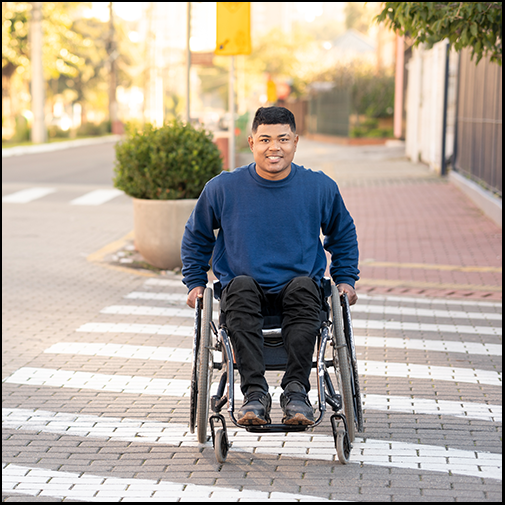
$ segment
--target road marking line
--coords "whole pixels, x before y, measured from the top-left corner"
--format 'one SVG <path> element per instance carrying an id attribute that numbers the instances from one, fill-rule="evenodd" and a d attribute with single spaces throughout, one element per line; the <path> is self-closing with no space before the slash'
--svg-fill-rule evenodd
<path id="1" fill-rule="evenodd" d="M 464 305 L 501 308 L 503 303 L 499 302 L 493 302 L 474 300 L 448 299 L 440 298 L 402 296 L 392 295 L 371 295 L 358 292 L 359 298 L 360 301 L 367 300 L 375 301 L 398 302 L 419 303 L 423 304 Z M 145 281 L 144 285 L 151 286 L 183 287 L 182 276 L 171 279 L 164 279 L 152 278 Z M 212 288 L 212 283 L 208 285 Z"/>
<path id="2" fill-rule="evenodd" d="M 374 410 L 393 412 L 402 412 L 416 414 L 447 416 L 476 419 L 493 422 L 502 422 L 502 406 L 468 402 L 440 400 L 394 396 L 363 394 L 363 407 L 365 411 Z"/>
<path id="3" fill-rule="evenodd" d="M 149 279 L 144 282 L 144 285 L 151 286 L 155 286 L 178 287 L 185 287 L 185 286 L 182 281 L 182 277 L 179 279 L 159 279 L 155 278 Z"/>
<path id="4" fill-rule="evenodd" d="M 491 327 L 460 325 L 421 323 L 402 322 L 379 320 L 361 320 L 353 319 L 353 327 L 363 329 L 397 330 L 412 331 L 459 333 L 465 333 L 485 335 L 501 335 L 503 330 L 499 327 Z M 100 312 L 104 314 L 131 315 L 138 315 L 170 317 L 194 318 L 194 310 L 190 309 L 172 308 L 148 306 L 128 305 L 114 305 L 103 308 Z"/>
<path id="5" fill-rule="evenodd" d="M 382 314 L 415 316 L 420 317 L 446 318 L 459 319 L 471 319 L 502 320 L 502 315 L 497 313 L 468 312 L 464 311 L 450 311 L 444 310 L 422 309 L 406 307 L 381 306 L 371 305 L 355 305 L 350 308 L 352 313 Z"/>
<path id="6" fill-rule="evenodd" d="M 374 267 L 399 268 L 435 270 L 450 271 L 473 272 L 489 272 L 502 273 L 502 267 L 480 266 L 465 266 L 453 265 L 435 264 L 413 263 L 382 262 L 381 261 L 365 260 L 359 264 L 363 267 L 369 266 Z"/>
<path id="7" fill-rule="evenodd" d="M 28 188 L 2 197 L 2 202 L 9 203 L 27 203 L 43 197 L 56 191 L 56 188 L 35 187 L 33 188 Z"/>
<path id="8" fill-rule="evenodd" d="M 1 382 L 37 386 L 45 386 L 118 392 L 133 394 L 144 394 L 183 397 L 189 396 L 190 388 L 190 381 L 175 379 L 159 379 L 140 376 L 114 375 L 53 369 L 47 368 L 21 367 Z M 358 367 L 361 376 L 397 377 L 402 378 L 436 380 L 502 386 L 501 374 L 493 371 L 468 369 L 434 366 L 399 363 L 388 363 L 372 361 L 358 361 Z M 217 383 L 213 385 L 217 388 Z"/>
<path id="9" fill-rule="evenodd" d="M 44 350 L 44 353 L 85 355 L 115 357 L 131 359 L 144 359 L 186 363 L 192 363 L 193 352 L 192 349 L 167 347 L 147 346 L 138 346 L 122 344 L 104 343 L 60 342 Z"/>
<path id="10" fill-rule="evenodd" d="M 146 306 L 125 305 L 115 305 L 104 308 L 99 312 L 107 314 L 136 315 L 162 316 L 165 317 L 175 317 L 194 318 L 195 311 L 192 309 L 170 308 Z"/>
<path id="11" fill-rule="evenodd" d="M 192 501 L 255 501 L 259 500 L 292 501 L 307 501 L 316 502 L 329 500 L 321 497 L 291 493 L 271 492 L 215 486 L 180 483 L 161 480 L 110 477 L 70 472 L 49 470 L 38 467 L 21 466 L 8 463 L 2 468 L 2 492 L 7 493 L 20 493 L 32 496 L 76 500 L 84 500 L 92 502 L 117 501 Z"/>
<path id="12" fill-rule="evenodd" d="M 419 323 L 395 321 L 375 320 L 363 320 L 353 319 L 352 324 L 354 329 L 359 329 L 394 330 L 407 331 L 447 333 L 468 333 L 474 335 L 502 335 L 502 327 L 490 327 L 463 325 L 434 324 L 430 323 Z"/>
<path id="13" fill-rule="evenodd" d="M 382 347 L 440 352 L 447 352 L 464 353 L 482 355 L 502 355 L 502 344 L 467 342 L 462 342 L 443 340 L 417 339 L 403 338 L 361 336 L 355 335 L 355 346 Z M 157 334 L 164 335 L 185 336 L 189 337 L 193 336 L 194 331 L 194 327 L 181 325 L 163 325 L 132 323 L 86 323 L 75 330 L 79 332 L 102 333 L 129 333 L 148 334 L 153 335 Z"/>
<path id="14" fill-rule="evenodd" d="M 490 313 L 442 310 L 424 309 L 383 305 L 358 304 L 351 307 L 351 312 L 356 313 L 383 314 L 400 315 L 411 315 L 419 317 L 433 317 L 459 319 L 471 319 L 502 320 L 502 315 L 497 313 Z M 129 299 L 155 300 L 173 302 L 185 302 L 187 298 L 187 294 L 169 293 L 138 292 L 134 291 L 123 297 Z"/>
<path id="15" fill-rule="evenodd" d="M 498 405 L 492 405 L 469 402 L 437 400 L 394 396 L 365 394 L 362 400 L 365 409 L 387 411 L 407 412 L 418 414 L 450 415 L 455 417 L 472 418 L 490 421 L 501 421 L 502 407 Z M 146 346 L 137 346 L 110 344 L 84 343 L 58 343 L 45 350 L 44 353 L 69 354 L 116 357 L 131 359 L 141 359 L 160 360 L 173 362 L 192 363 L 192 350 L 188 349 Z M 271 388 L 272 399 L 277 402 L 282 391 L 279 387 Z M 317 403 L 317 393 L 314 389 L 310 394 L 311 401 Z"/>
<path id="16" fill-rule="evenodd" d="M 441 340 L 414 339 L 406 338 L 378 337 L 362 336 L 354 336 L 355 346 L 395 348 L 410 350 L 420 350 L 432 352 L 445 352 L 464 353 L 472 355 L 502 355 L 502 344 L 479 343 L 475 342 L 465 342 Z"/>
<path id="17" fill-rule="evenodd" d="M 171 325 L 141 324 L 137 323 L 86 323 L 75 330 L 81 332 L 104 333 L 129 333 L 171 335 L 192 336 L 194 332 L 194 326 Z"/>
<path id="18" fill-rule="evenodd" d="M 427 298 L 405 296 L 385 295 L 371 295 L 358 292 L 359 303 L 364 300 L 376 301 L 395 302 L 415 303 L 424 304 L 461 305 L 465 306 L 466 305 L 472 306 L 502 308 L 502 303 L 496 302 L 490 302 L 474 300 L 469 300 L 433 298 Z"/>
<path id="19" fill-rule="evenodd" d="M 502 345 L 485 343 L 441 341 L 420 339 L 408 339 L 385 337 L 355 336 L 355 345 L 361 347 L 396 348 L 410 350 L 420 350 L 434 352 L 447 352 L 462 353 L 474 355 L 487 355 L 502 356 Z M 126 324 L 118 323 L 87 323 L 76 330 L 80 332 L 107 333 L 136 333 L 161 334 L 183 336 L 192 336 L 195 328 L 186 326 Z M 165 356 L 175 348 L 168 347 L 151 347 L 157 350 L 155 355 L 161 352 Z M 121 346 L 117 344 L 82 344 L 88 346 L 103 346 L 103 345 L 133 348 L 137 346 Z M 56 346 L 79 345 L 72 343 L 60 343 Z M 192 349 L 185 349 L 190 356 Z M 146 346 L 138 346 L 139 350 Z M 168 359 L 154 357 L 153 359 Z"/>
<path id="20" fill-rule="evenodd" d="M 100 205 L 117 197 L 125 193 L 118 189 L 112 188 L 114 189 L 97 189 L 87 193 L 78 198 L 74 199 L 69 202 L 72 205 Z"/>
<path id="21" fill-rule="evenodd" d="M 14 408 L 15 409 L 2 409 L 2 425 L 4 429 L 24 430 L 121 441 L 174 445 L 180 447 L 203 447 L 197 442 L 196 435 L 190 435 L 187 424 L 181 424 L 123 418 L 118 418 Z M 355 463 L 441 472 L 501 480 L 501 454 L 449 448 L 448 447 L 362 438 L 355 438 L 350 458 L 351 463 Z M 258 454 L 273 454 L 301 459 L 317 459 L 331 461 L 336 461 L 333 436 L 318 434 L 309 431 L 302 433 L 274 433 L 267 436 L 260 434 L 254 434 L 233 427 L 228 430 L 232 444 L 231 451 L 237 451 Z"/>
<path id="22" fill-rule="evenodd" d="M 407 377 L 411 379 L 423 379 L 438 380 L 479 384 L 484 384 L 498 386 L 502 386 L 501 373 L 487 370 L 479 370 L 475 369 L 424 365 L 409 363 L 399 363 L 383 362 L 366 360 L 362 361 L 358 360 L 358 368 L 361 374 L 367 376 L 396 377 Z"/>
<path id="23" fill-rule="evenodd" d="M 424 282 L 402 280 L 380 279 L 362 278 L 359 281 L 359 285 L 358 289 L 365 286 L 382 287 L 396 287 L 409 288 L 455 290 L 468 291 L 477 291 L 500 292 L 502 291 L 502 286 L 477 284 L 460 284 L 448 283 Z"/>

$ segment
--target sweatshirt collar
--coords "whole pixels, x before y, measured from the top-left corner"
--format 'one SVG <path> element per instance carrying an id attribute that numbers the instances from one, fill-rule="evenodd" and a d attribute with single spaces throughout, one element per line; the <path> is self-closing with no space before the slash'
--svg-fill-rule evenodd
<path id="1" fill-rule="evenodd" d="M 286 178 L 279 180 L 272 180 L 266 179 L 258 175 L 256 171 L 256 163 L 254 162 L 248 166 L 248 170 L 253 179 L 260 185 L 265 187 L 274 188 L 282 187 L 288 184 L 293 179 L 296 174 L 298 167 L 295 163 L 291 163 L 291 169 L 290 173 Z"/>

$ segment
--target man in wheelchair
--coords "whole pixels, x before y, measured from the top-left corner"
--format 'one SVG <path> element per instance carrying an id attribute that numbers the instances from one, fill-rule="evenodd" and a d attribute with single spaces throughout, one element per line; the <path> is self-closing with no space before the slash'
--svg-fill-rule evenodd
<path id="1" fill-rule="evenodd" d="M 299 139 L 293 114 L 283 107 L 258 108 L 253 121 L 249 144 L 254 156 L 254 163 L 220 174 L 207 183 L 186 225 L 181 248 L 183 281 L 189 291 L 187 304 L 194 309 L 197 297 L 202 297 L 212 256 L 212 269 L 222 286 L 221 307 L 236 355 L 244 401 L 236 422 L 243 425 L 270 424 L 271 399 L 265 377 L 262 328 L 266 316 L 277 313 L 282 315 L 282 339 L 288 355 L 286 369 L 281 384 L 283 391 L 280 400 L 284 424 L 314 425 L 314 413 L 308 397 L 313 352 L 320 325 L 322 298 L 320 286 L 327 264 L 325 249 L 331 254 L 330 274 L 340 294 L 346 292 L 351 306 L 358 299 L 353 286 L 359 277 L 357 236 L 353 220 L 346 208 L 336 183 L 322 172 L 317 172 L 292 163 Z M 324 236 L 324 249 L 320 239 L 321 230 Z M 213 230 L 219 230 L 216 238 Z"/>

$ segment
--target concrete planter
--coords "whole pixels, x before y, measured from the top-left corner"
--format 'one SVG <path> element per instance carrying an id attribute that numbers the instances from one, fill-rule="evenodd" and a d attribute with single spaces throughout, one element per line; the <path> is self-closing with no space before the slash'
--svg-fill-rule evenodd
<path id="1" fill-rule="evenodd" d="M 185 225 L 197 201 L 196 199 L 174 200 L 150 200 L 133 198 L 134 212 L 134 235 L 136 248 L 148 263 L 163 270 L 171 270 L 182 267 L 180 252 L 181 242 L 184 231 Z"/>

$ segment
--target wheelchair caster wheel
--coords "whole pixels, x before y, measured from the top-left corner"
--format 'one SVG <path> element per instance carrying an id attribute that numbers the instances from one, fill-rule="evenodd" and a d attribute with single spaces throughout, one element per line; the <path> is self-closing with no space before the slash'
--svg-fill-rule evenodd
<path id="1" fill-rule="evenodd" d="M 226 459 L 230 445 L 228 442 L 228 438 L 227 433 L 222 429 L 217 430 L 215 437 L 214 447 L 216 458 L 219 463 L 224 463 Z"/>
<path id="2" fill-rule="evenodd" d="M 348 433 L 343 429 L 337 429 L 337 435 L 335 440 L 335 444 L 339 461 L 342 464 L 348 464 L 351 450 L 351 445 Z"/>

